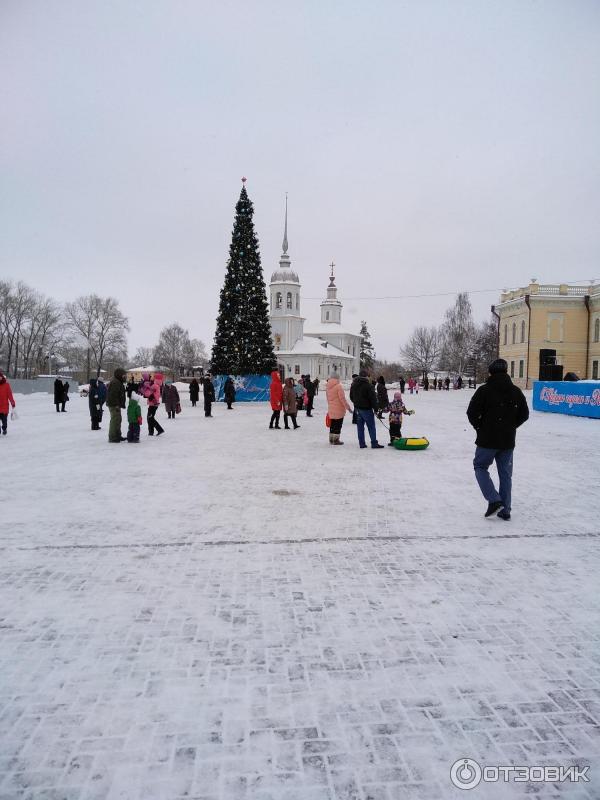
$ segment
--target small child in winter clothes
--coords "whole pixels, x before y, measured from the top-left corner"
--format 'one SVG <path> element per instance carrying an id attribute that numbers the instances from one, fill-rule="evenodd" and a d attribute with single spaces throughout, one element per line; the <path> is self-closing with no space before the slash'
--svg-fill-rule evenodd
<path id="1" fill-rule="evenodd" d="M 398 391 L 394 393 L 394 399 L 389 405 L 389 425 L 390 439 L 389 446 L 393 446 L 395 439 L 401 438 L 402 414 L 411 415 L 415 412 L 407 409 L 404 404 L 401 392 Z"/>
<path id="2" fill-rule="evenodd" d="M 131 443 L 139 443 L 140 437 L 140 427 L 143 422 L 141 408 L 138 400 L 139 396 L 134 390 L 131 394 L 127 410 L 128 426 L 127 441 Z"/>

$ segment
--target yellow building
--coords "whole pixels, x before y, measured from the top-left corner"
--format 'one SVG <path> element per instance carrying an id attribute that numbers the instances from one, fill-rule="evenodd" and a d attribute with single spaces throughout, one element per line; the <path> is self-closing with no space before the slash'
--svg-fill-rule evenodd
<path id="1" fill-rule="evenodd" d="M 508 362 L 509 372 L 515 383 L 523 388 L 531 388 L 533 381 L 539 379 L 540 351 L 545 349 L 556 350 L 556 363 L 563 366 L 563 373 L 574 372 L 581 378 L 600 379 L 600 285 L 574 286 L 565 284 L 555 285 L 541 285 L 534 281 L 526 287 L 503 293 L 497 306 L 492 306 L 492 312 L 498 317 L 499 331 L 499 356 Z"/>

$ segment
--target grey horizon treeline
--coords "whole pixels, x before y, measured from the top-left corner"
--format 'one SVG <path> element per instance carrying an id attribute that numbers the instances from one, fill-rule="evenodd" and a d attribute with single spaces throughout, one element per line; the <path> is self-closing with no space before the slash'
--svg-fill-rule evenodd
<path id="1" fill-rule="evenodd" d="M 62 304 L 20 281 L 0 279 L 0 367 L 9 378 L 34 378 L 40 374 L 59 370 L 77 373 L 86 378 L 100 375 L 104 367 L 130 366 L 127 351 L 127 335 L 130 329 L 128 317 L 120 309 L 118 299 L 93 294 L 83 295 L 72 301 Z M 176 322 L 162 330 L 155 348 L 140 348 L 136 354 L 151 355 L 156 365 L 176 371 L 182 367 L 194 366 L 206 360 L 206 348 L 200 340 L 190 338 L 189 333 Z"/>

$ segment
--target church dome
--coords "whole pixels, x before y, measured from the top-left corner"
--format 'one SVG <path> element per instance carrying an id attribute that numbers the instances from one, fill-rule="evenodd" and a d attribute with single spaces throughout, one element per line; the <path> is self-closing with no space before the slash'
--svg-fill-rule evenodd
<path id="1" fill-rule="evenodd" d="M 280 267 L 274 271 L 271 277 L 271 283 L 290 282 L 299 284 L 299 278 L 297 273 L 290 267 L 282 266 L 280 263 Z"/>

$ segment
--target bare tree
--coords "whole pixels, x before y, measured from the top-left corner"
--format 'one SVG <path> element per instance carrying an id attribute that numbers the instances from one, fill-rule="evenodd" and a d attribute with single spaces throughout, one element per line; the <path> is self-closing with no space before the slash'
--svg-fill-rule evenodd
<path id="1" fill-rule="evenodd" d="M 410 370 L 419 371 L 425 377 L 430 371 L 436 367 L 441 351 L 441 338 L 439 330 L 434 327 L 418 326 L 414 330 L 406 344 L 399 350 L 402 356 Z"/>
<path id="2" fill-rule="evenodd" d="M 204 343 L 198 339 L 192 339 L 186 342 L 183 349 L 182 358 L 182 364 L 186 369 L 190 369 L 195 366 L 204 366 L 208 361 L 208 357 Z"/>
<path id="3" fill-rule="evenodd" d="M 440 363 L 445 370 L 459 374 L 463 373 L 472 355 L 477 333 L 472 316 L 472 309 L 468 294 L 463 292 L 458 294 L 454 305 L 446 311 L 445 318 L 442 328 L 443 342 Z"/>
<path id="4" fill-rule="evenodd" d="M 34 310 L 36 298 L 34 291 L 23 282 L 19 282 L 14 286 L 3 281 L 2 290 L 5 294 L 0 309 L 2 316 L 0 324 L 4 330 L 3 340 L 6 363 L 6 370 L 8 375 L 16 378 L 19 374 L 20 358 L 22 351 L 22 335 L 28 319 L 32 317 Z"/>
<path id="5" fill-rule="evenodd" d="M 133 357 L 133 362 L 134 366 L 145 366 L 152 365 L 154 349 L 153 348 L 143 347 L 138 347 Z"/>
<path id="6" fill-rule="evenodd" d="M 487 368 L 491 362 L 497 358 L 498 354 L 498 332 L 496 319 L 492 318 L 477 327 L 476 335 L 473 352 L 473 365 L 476 373 L 475 377 L 480 381 L 484 380 L 487 375 Z"/>
<path id="7" fill-rule="evenodd" d="M 208 359 L 204 345 L 200 340 L 190 339 L 189 332 L 176 322 L 161 331 L 158 344 L 153 353 L 153 363 L 169 370 L 175 375 L 179 375 L 183 371 L 189 370 L 193 366 L 205 363 Z"/>
<path id="8" fill-rule="evenodd" d="M 126 333 L 129 329 L 128 320 L 121 311 L 117 300 L 113 298 L 103 298 L 94 294 L 83 296 L 65 306 L 66 317 L 70 328 L 80 338 L 87 348 L 87 371 L 89 376 L 92 360 L 98 378 L 106 357 L 110 355 L 112 361 L 116 355 L 121 359 L 126 351 Z"/>
<path id="9" fill-rule="evenodd" d="M 397 381 L 399 376 L 404 372 L 404 368 L 402 364 L 398 362 L 389 362 L 385 360 L 377 360 L 374 361 L 372 369 L 373 375 L 379 376 L 383 376 L 387 384 Z"/>

